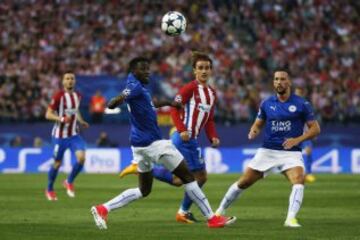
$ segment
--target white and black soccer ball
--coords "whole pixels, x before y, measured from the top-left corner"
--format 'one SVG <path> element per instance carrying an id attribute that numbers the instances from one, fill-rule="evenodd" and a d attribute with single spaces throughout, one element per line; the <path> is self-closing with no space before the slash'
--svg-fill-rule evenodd
<path id="1" fill-rule="evenodd" d="M 182 13 L 175 11 L 170 11 L 165 14 L 162 19 L 161 26 L 162 31 L 166 33 L 167 35 L 172 36 L 177 36 L 181 34 L 185 31 L 186 27 L 186 19 Z"/>

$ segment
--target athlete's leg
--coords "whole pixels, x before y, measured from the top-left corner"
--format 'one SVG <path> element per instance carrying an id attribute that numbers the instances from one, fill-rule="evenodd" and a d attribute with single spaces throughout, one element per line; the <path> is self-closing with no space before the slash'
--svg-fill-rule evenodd
<path id="1" fill-rule="evenodd" d="M 48 182 L 47 191 L 54 191 L 54 187 L 53 186 L 55 182 L 56 178 L 58 174 L 59 169 L 61 165 L 62 160 L 61 160 L 57 159 L 59 160 L 54 160 L 54 162 L 52 166 L 50 168 L 48 174 Z"/>
<path id="2" fill-rule="evenodd" d="M 305 163 L 305 182 L 309 183 L 313 183 L 316 179 L 314 175 L 312 173 L 312 165 L 313 161 L 312 152 L 312 147 L 311 145 L 304 147 Z"/>
<path id="3" fill-rule="evenodd" d="M 284 174 L 292 184 L 292 190 L 289 199 L 289 204 L 287 216 L 285 224 L 286 226 L 295 227 L 300 227 L 296 220 L 296 216 L 301 207 L 302 202 L 304 193 L 304 170 L 302 167 L 298 166 L 297 167 L 291 168 L 284 171 Z"/>
<path id="4" fill-rule="evenodd" d="M 229 206 L 240 196 L 243 191 L 259 180 L 263 178 L 264 174 L 264 173 L 253 169 L 249 167 L 245 170 L 245 171 L 244 175 L 236 182 L 230 186 L 230 187 L 223 198 L 216 212 L 216 214 L 222 215 Z"/>
<path id="5" fill-rule="evenodd" d="M 185 190 L 186 192 L 189 196 L 197 205 L 200 209 L 202 213 L 205 217 L 209 219 L 214 215 L 207 198 L 206 197 L 200 188 L 194 177 L 187 167 L 185 161 L 181 161 L 181 163 L 174 169 L 173 173 L 178 177 L 181 179 L 185 186 Z"/>
<path id="6" fill-rule="evenodd" d="M 149 172 L 143 172 L 139 174 L 139 187 L 135 188 L 128 189 L 124 191 L 120 194 L 107 202 L 103 204 L 98 205 L 91 208 L 91 212 L 94 218 L 96 225 L 101 229 L 107 229 L 107 217 L 109 212 L 116 209 L 121 208 L 136 200 L 146 196 L 150 194 L 152 186 L 153 179 L 151 171 Z"/>
<path id="7" fill-rule="evenodd" d="M 139 184 L 138 188 L 136 188 L 128 189 L 109 201 L 103 204 L 108 211 L 111 211 L 115 209 L 120 208 L 125 206 L 131 202 L 140 198 L 148 196 L 151 192 L 153 179 L 152 174 L 151 172 L 147 172 L 143 173 L 139 173 L 138 180 L 139 178 Z"/>
<path id="8" fill-rule="evenodd" d="M 67 148 L 67 144 L 66 140 L 62 139 L 55 139 L 54 137 L 53 141 L 54 147 L 53 154 L 54 162 L 52 166 L 50 168 L 48 174 L 48 184 L 47 191 L 52 191 L 54 190 L 53 186 L 55 181 L 65 152 Z"/>
<path id="9" fill-rule="evenodd" d="M 75 157 L 76 155 L 77 160 L 72 169 L 72 170 L 69 175 L 67 179 L 67 183 L 72 184 L 74 181 L 76 177 L 81 171 L 83 168 L 85 160 L 85 151 L 80 150 L 75 152 Z"/>
<path id="10" fill-rule="evenodd" d="M 77 175 L 79 174 L 83 167 L 85 160 L 85 143 L 83 139 L 80 136 L 76 135 L 78 136 L 71 137 L 70 144 L 71 151 L 75 152 L 76 158 L 77 160 L 72 169 L 72 170 L 67 179 L 67 183 L 71 185 L 74 181 Z"/>
<path id="11" fill-rule="evenodd" d="M 199 187 L 202 187 L 205 183 L 207 180 L 207 174 L 206 170 L 202 170 L 193 172 L 191 173 L 194 175 L 195 179 L 198 183 Z M 183 214 L 188 212 L 192 204 L 192 201 L 190 197 L 186 194 L 185 195 L 182 201 L 181 206 L 179 210 L 179 213 L 183 213 Z"/>

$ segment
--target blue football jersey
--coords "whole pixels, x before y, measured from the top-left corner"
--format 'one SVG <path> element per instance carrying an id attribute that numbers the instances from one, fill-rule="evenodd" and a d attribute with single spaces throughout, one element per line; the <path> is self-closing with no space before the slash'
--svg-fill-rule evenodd
<path id="1" fill-rule="evenodd" d="M 144 87 L 140 81 L 136 79 L 134 75 L 130 73 L 127 78 L 127 82 L 126 87 L 123 91 L 123 94 L 126 96 L 125 101 L 127 105 L 130 115 L 131 130 L 130 139 L 131 145 L 137 147 L 144 147 L 149 145 L 153 142 L 161 139 L 161 132 L 158 126 L 157 121 L 157 116 L 155 110 L 149 90 Z"/>
<path id="2" fill-rule="evenodd" d="M 303 98 L 293 94 L 292 93 L 286 102 L 280 102 L 276 95 L 270 97 L 261 103 L 257 118 L 261 119 L 265 121 L 265 130 L 263 146 L 265 148 L 277 150 L 284 150 L 282 143 L 288 138 L 294 138 L 303 134 L 304 126 L 307 121 L 310 121 L 315 119 L 314 113 L 311 104 Z M 293 148 L 286 150 L 289 151 L 301 151 L 301 146 L 294 146 Z"/>

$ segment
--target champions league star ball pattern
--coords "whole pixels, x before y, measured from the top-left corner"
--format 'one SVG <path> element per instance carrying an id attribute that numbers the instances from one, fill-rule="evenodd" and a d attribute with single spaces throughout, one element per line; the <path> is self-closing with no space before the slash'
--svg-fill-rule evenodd
<path id="1" fill-rule="evenodd" d="M 186 28 L 186 19 L 181 13 L 174 11 L 170 11 L 163 16 L 161 26 L 162 31 L 166 33 L 167 35 L 172 36 L 177 36 L 184 32 Z"/>

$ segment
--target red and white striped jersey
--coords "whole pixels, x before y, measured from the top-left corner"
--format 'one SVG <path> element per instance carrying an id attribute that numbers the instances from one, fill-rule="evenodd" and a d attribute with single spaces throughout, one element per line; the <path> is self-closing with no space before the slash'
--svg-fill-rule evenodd
<path id="1" fill-rule="evenodd" d="M 62 90 L 53 95 L 52 100 L 49 106 L 52 110 L 56 111 L 61 118 L 65 116 L 71 119 L 69 123 L 64 123 L 56 122 L 52 130 L 52 136 L 56 138 L 65 138 L 73 136 L 78 134 L 77 117 L 78 110 L 80 104 L 81 96 L 78 92 L 74 92 L 70 93 Z"/>
<path id="2" fill-rule="evenodd" d="M 199 82 L 195 80 L 183 86 L 175 97 L 175 101 L 180 102 L 184 105 L 184 109 L 178 109 L 172 108 L 171 113 L 172 118 L 178 132 L 188 131 L 191 135 L 192 138 L 196 138 L 203 126 L 205 128 L 206 134 L 210 141 L 215 137 L 217 137 L 214 120 L 214 108 L 216 100 L 216 92 L 212 87 L 208 86 L 204 86 L 198 83 Z"/>

